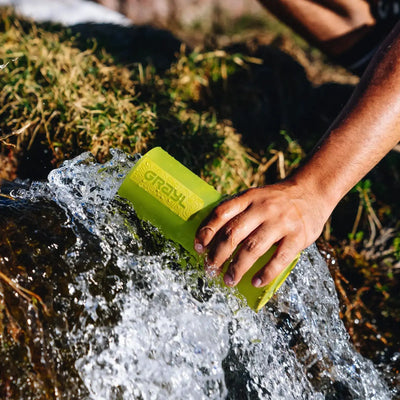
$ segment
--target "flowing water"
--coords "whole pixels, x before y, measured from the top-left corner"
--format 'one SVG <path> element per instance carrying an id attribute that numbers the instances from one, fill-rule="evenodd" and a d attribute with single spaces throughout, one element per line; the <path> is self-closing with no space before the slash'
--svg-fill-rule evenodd
<path id="1" fill-rule="evenodd" d="M 59 260 L 49 271 L 53 308 L 58 317 L 43 325 L 39 343 L 48 350 L 42 350 L 41 358 L 51 359 L 54 376 L 43 380 L 54 388 L 54 398 L 105 399 L 325 399 L 392 399 L 394 394 L 372 363 L 354 350 L 338 314 L 339 306 L 333 282 L 326 265 L 314 245 L 305 250 L 297 267 L 274 297 L 258 315 L 251 310 L 231 291 L 205 278 L 198 266 L 193 266 L 172 244 L 164 240 L 157 230 L 138 220 L 130 206 L 116 196 L 119 185 L 136 160 L 114 150 L 112 160 L 101 166 L 87 153 L 65 163 L 62 167 L 51 172 L 47 183 L 37 183 L 11 192 L 15 202 L 31 207 L 47 207 L 47 221 L 54 219 L 61 226 L 45 246 L 48 252 L 57 252 Z M 36 226 L 37 231 L 49 229 L 44 218 L 42 226 Z M 36 398 L 32 393 L 29 397 L 21 391 L 21 398 Z M 22 379 L 14 376 L 18 384 L 23 386 Z"/>

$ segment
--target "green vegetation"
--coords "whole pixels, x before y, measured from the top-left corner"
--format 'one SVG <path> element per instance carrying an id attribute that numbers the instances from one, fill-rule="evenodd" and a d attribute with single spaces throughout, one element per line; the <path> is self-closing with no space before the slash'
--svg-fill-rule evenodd
<path id="1" fill-rule="evenodd" d="M 15 147 L 17 152 L 25 148 L 30 149 L 36 140 L 51 149 L 55 164 L 78 153 L 83 149 L 89 149 L 101 158 L 105 157 L 110 146 L 119 147 L 136 151 L 143 149 L 154 128 L 155 116 L 148 104 L 138 101 L 133 82 L 127 69 L 113 67 L 111 58 L 105 54 L 101 60 L 94 55 L 94 48 L 83 52 L 73 45 L 73 38 L 62 32 L 48 32 L 28 23 L 21 23 L 17 18 L 3 13 L 1 18 L 0 55 L 3 64 L 7 65 L 0 74 L 1 96 L 1 129 L 4 134 L 2 141 L 3 152 L 6 147 Z"/>
<path id="2" fill-rule="evenodd" d="M 104 35 L 97 40 L 58 26 L 48 25 L 39 26 L 17 17 L 7 10 L 0 12 L 0 134 L 0 164 L 3 177 L 10 180 L 16 177 L 44 178 L 46 173 L 64 160 L 89 150 L 102 162 L 107 159 L 110 148 L 117 147 L 129 153 L 142 152 L 156 145 L 160 145 L 222 192 L 231 194 L 251 186 L 274 182 L 290 174 L 299 164 L 346 100 L 350 87 L 357 79 L 335 66 L 327 64 L 319 52 L 288 36 L 285 29 L 270 32 L 267 39 L 242 42 L 232 41 L 222 48 L 187 50 L 184 45 L 167 68 L 157 68 L 157 53 L 147 54 L 148 44 L 144 39 L 139 51 L 143 53 L 142 62 L 123 62 L 126 49 L 118 49 L 119 53 L 105 50 Z M 400 237 L 398 197 L 400 185 L 399 171 L 400 157 L 396 154 L 389 157 L 347 196 L 332 217 L 320 242 L 321 250 L 339 260 L 339 267 L 331 265 L 343 306 L 343 317 L 356 344 L 365 354 L 373 357 L 376 350 L 398 348 L 400 341 L 400 299 L 399 295 Z M 275 26 L 244 19 L 231 28 L 237 41 L 239 27 L 271 29 Z M 7 269 L 2 265 L 1 285 L 6 284 Z M 320 85 L 328 81 L 335 85 Z M 41 170 L 36 168 L 40 159 Z"/>

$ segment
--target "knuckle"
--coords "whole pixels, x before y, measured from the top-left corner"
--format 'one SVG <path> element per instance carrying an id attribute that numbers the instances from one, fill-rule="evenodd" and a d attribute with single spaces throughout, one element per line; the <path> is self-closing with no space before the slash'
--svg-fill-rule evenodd
<path id="1" fill-rule="evenodd" d="M 246 190 L 243 193 L 243 195 L 247 196 L 251 196 L 250 197 L 256 193 L 257 193 L 258 189 L 259 188 L 250 188 Z"/>
<path id="2" fill-rule="evenodd" d="M 280 225 L 282 230 L 285 234 L 286 236 L 290 235 L 290 236 L 298 234 L 301 232 L 301 226 L 299 223 L 299 221 L 286 215 L 284 215 L 280 220 Z"/>
<path id="3" fill-rule="evenodd" d="M 236 247 L 239 243 L 240 231 L 237 230 L 236 224 L 233 222 L 228 224 L 221 229 L 219 239 L 220 241 L 228 244 L 232 247 Z"/>
<path id="4" fill-rule="evenodd" d="M 284 250 L 280 250 L 282 251 L 279 251 L 276 258 L 279 263 L 284 265 L 285 266 L 289 264 L 292 260 L 294 257 L 292 254 L 292 252 Z"/>
<path id="5" fill-rule="evenodd" d="M 228 209 L 227 203 L 223 203 L 221 204 L 215 208 L 213 213 L 213 217 L 217 219 L 221 219 L 225 217 Z"/>
<path id="6" fill-rule="evenodd" d="M 262 208 L 264 215 L 267 215 L 269 220 L 275 221 L 281 218 L 280 213 L 279 207 L 273 202 L 266 198 L 262 198 L 259 202 L 259 203 Z"/>
<path id="7" fill-rule="evenodd" d="M 255 238 L 249 238 L 243 242 L 243 247 L 242 245 L 243 250 L 247 252 L 248 253 L 259 254 L 261 251 L 261 245 L 260 241 Z"/>
<path id="8" fill-rule="evenodd" d="M 201 228 L 200 228 L 197 233 L 196 236 L 197 241 L 202 245 L 207 245 L 213 237 L 215 233 L 215 231 L 209 226 L 205 226 Z"/>

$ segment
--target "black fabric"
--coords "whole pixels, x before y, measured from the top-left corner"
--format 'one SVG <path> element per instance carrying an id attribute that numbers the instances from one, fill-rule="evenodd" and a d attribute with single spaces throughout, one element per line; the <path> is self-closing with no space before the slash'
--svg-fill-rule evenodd
<path id="1" fill-rule="evenodd" d="M 348 51 L 333 60 L 354 73 L 360 75 L 362 74 L 381 43 L 400 19 L 400 0 L 384 0 L 376 1 L 370 0 L 371 11 L 377 22 L 373 30 Z"/>
<path id="2" fill-rule="evenodd" d="M 372 14 L 377 19 L 378 23 L 383 21 L 389 23 L 395 24 L 399 20 L 400 14 L 400 0 L 381 0 L 379 1 L 370 1 Z"/>

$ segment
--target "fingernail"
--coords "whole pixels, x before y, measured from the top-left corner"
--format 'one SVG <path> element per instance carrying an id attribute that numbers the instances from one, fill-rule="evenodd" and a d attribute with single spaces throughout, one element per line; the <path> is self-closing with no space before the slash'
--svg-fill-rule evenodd
<path id="1" fill-rule="evenodd" d="M 208 232 L 212 233 L 212 234 L 214 233 L 213 229 L 209 228 L 211 227 L 205 226 L 201 228 L 199 232 L 200 233 L 208 234 Z"/>
<path id="2" fill-rule="evenodd" d="M 194 246 L 195 251 L 200 254 L 204 252 L 204 248 L 200 243 L 196 242 Z"/>
<path id="3" fill-rule="evenodd" d="M 254 278 L 252 282 L 253 286 L 256 287 L 260 287 L 262 283 L 262 280 L 261 279 L 257 277 L 258 278 Z"/>
<path id="4" fill-rule="evenodd" d="M 232 276 L 228 273 L 227 272 L 224 276 L 224 281 L 227 286 L 234 286 L 235 284 L 235 282 Z"/>

